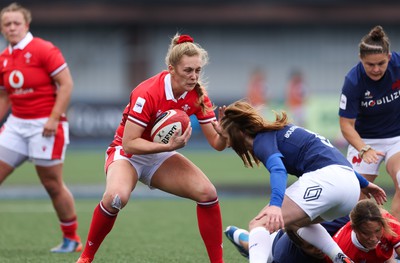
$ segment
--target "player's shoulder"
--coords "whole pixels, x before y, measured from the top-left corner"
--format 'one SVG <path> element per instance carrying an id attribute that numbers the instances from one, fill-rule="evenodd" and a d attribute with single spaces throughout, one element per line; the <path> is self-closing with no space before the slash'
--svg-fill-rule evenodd
<path id="1" fill-rule="evenodd" d="M 365 74 L 365 72 L 364 70 L 361 62 L 359 62 L 354 66 L 353 66 L 347 74 L 345 78 L 344 88 L 345 87 L 350 85 L 357 88 L 358 84 L 362 78 L 363 74 Z"/>
<path id="2" fill-rule="evenodd" d="M 39 37 L 34 37 L 31 42 L 30 44 L 33 46 L 44 48 L 52 48 L 56 46 L 50 41 L 43 39 Z"/>
<path id="3" fill-rule="evenodd" d="M 399 66 L 400 68 L 400 53 L 396 52 L 392 52 L 391 55 L 389 66 L 391 65 L 398 68 Z"/>
<path id="4" fill-rule="evenodd" d="M 135 89 L 147 89 L 155 87 L 164 87 L 164 79 L 168 72 L 164 71 L 161 72 L 146 79 L 140 83 L 139 83 Z M 154 90 L 155 92 L 157 91 L 155 90 Z"/>
<path id="5" fill-rule="evenodd" d="M 9 55 L 9 53 L 8 49 L 9 51 L 8 47 L 4 48 L 0 53 L 0 57 L 3 57 Z"/>

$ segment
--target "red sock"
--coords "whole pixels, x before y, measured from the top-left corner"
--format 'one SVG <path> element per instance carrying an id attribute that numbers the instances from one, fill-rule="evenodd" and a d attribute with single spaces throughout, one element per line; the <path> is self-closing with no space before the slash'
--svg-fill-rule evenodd
<path id="1" fill-rule="evenodd" d="M 60 222 L 60 226 L 63 233 L 63 237 L 74 240 L 79 241 L 80 241 L 80 238 L 76 232 L 78 227 L 77 217 L 75 215 L 73 218 L 68 220 L 64 220 Z"/>
<path id="2" fill-rule="evenodd" d="M 206 247 L 210 261 L 212 263 L 223 263 L 222 235 L 222 221 L 219 203 L 217 199 L 211 201 L 197 204 L 197 214 L 199 230 Z"/>
<path id="3" fill-rule="evenodd" d="M 112 229 L 117 216 L 117 212 L 116 214 L 111 213 L 105 209 L 101 202 L 95 207 L 94 211 L 85 247 L 81 257 L 84 258 L 88 258 L 93 259 L 98 249 L 103 241 L 107 235 Z"/>

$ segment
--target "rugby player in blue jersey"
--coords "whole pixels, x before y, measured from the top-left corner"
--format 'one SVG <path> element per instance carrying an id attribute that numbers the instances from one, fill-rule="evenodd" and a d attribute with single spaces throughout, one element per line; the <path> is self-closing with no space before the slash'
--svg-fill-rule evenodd
<path id="1" fill-rule="evenodd" d="M 351 165 L 341 153 L 326 138 L 290 123 L 285 112 L 276 113 L 275 121 L 271 122 L 263 118 L 249 103 L 242 101 L 237 101 L 226 107 L 220 108 L 220 122 L 219 131 L 227 140 L 228 144 L 239 156 L 247 168 L 262 163 L 270 173 L 271 194 L 270 201 L 249 224 L 249 257 L 250 263 L 266 263 L 271 253 L 271 241 L 270 234 L 282 228 L 292 231 L 296 231 L 301 238 L 323 251 L 334 263 L 341 262 L 352 262 L 342 251 L 325 229 L 318 223 L 324 221 L 331 221 L 337 218 L 347 215 L 356 204 L 360 195 L 360 187 L 366 196 L 374 196 L 379 205 L 386 201 L 386 194 L 381 188 L 355 173 Z M 288 174 L 295 175 L 299 179 L 286 189 Z"/>
<path id="2" fill-rule="evenodd" d="M 400 190 L 399 186 L 400 180 L 400 53 L 390 52 L 390 44 L 387 36 L 381 26 L 375 26 L 368 34 L 363 37 L 359 45 L 359 56 L 361 61 L 351 69 L 345 78 L 341 96 L 339 113 L 341 130 L 344 137 L 349 143 L 347 158 L 352 164 L 354 169 L 365 177 L 368 181 L 373 182 L 378 177 L 380 164 L 385 161 L 386 169 L 394 183 L 395 192 L 392 202 L 391 213 L 400 220 Z"/>

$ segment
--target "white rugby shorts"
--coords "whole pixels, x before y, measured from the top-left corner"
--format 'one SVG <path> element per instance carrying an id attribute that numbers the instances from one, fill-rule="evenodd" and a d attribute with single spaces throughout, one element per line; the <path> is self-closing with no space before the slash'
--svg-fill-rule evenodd
<path id="1" fill-rule="evenodd" d="M 136 155 L 126 154 L 123 150 L 122 146 L 115 146 L 107 148 L 105 159 L 105 173 L 107 173 L 108 166 L 112 163 L 117 160 L 128 160 L 135 169 L 137 173 L 139 181 L 146 185 L 150 188 L 153 189 L 150 184 L 153 175 L 163 163 L 167 159 L 173 155 L 178 154 L 176 151 L 156 153 L 154 154 Z"/>
<path id="2" fill-rule="evenodd" d="M 358 155 L 359 152 L 351 145 L 348 146 L 347 157 L 348 161 L 352 164 L 354 170 L 355 170 L 361 174 L 375 175 L 379 175 L 379 167 L 383 161 L 387 162 L 387 160 L 391 158 L 396 153 L 400 152 L 400 136 L 382 139 L 363 139 L 364 143 L 371 146 L 374 150 L 383 152 L 386 155 L 383 157 L 378 155 L 379 161 L 375 163 L 368 164 L 361 159 Z"/>
<path id="3" fill-rule="evenodd" d="M 42 136 L 44 126 L 48 118 L 30 119 L 23 119 L 15 117 L 11 114 L 3 125 L 0 130 L 0 145 L 12 151 L 28 157 L 28 159 L 57 160 L 64 160 L 67 146 L 69 143 L 69 129 L 68 122 L 64 121 L 60 122 L 55 136 L 47 137 Z M 2 159 L 7 158 L 7 156 L 1 156 Z"/>
<path id="4" fill-rule="evenodd" d="M 358 201 L 360 196 L 360 186 L 357 178 L 353 170 L 349 167 L 337 165 L 331 165 L 321 169 L 303 174 L 299 179 L 286 189 L 285 194 L 292 200 L 313 220 L 319 216 L 327 221 L 331 221 L 335 219 L 349 214 Z"/>

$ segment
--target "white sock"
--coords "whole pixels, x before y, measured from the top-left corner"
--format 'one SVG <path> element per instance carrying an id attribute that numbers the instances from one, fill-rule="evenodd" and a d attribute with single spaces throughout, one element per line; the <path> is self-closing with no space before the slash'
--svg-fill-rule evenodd
<path id="1" fill-rule="evenodd" d="M 253 229 L 252 229 L 249 234 L 249 262 L 252 263 L 266 263 L 268 259 L 271 252 L 272 247 L 272 243 L 270 237 L 270 233 L 263 227 L 257 227 Z"/>
<path id="2" fill-rule="evenodd" d="M 246 230 L 238 228 L 233 234 L 233 238 L 235 243 L 238 244 L 240 244 L 240 235 L 243 233 L 248 234 L 248 232 Z"/>
<path id="3" fill-rule="evenodd" d="M 337 244 L 332 238 L 323 226 L 319 224 L 314 224 L 298 229 L 297 232 L 300 237 L 309 243 L 318 248 L 333 260 L 338 253 L 343 253 L 339 246 Z"/>

